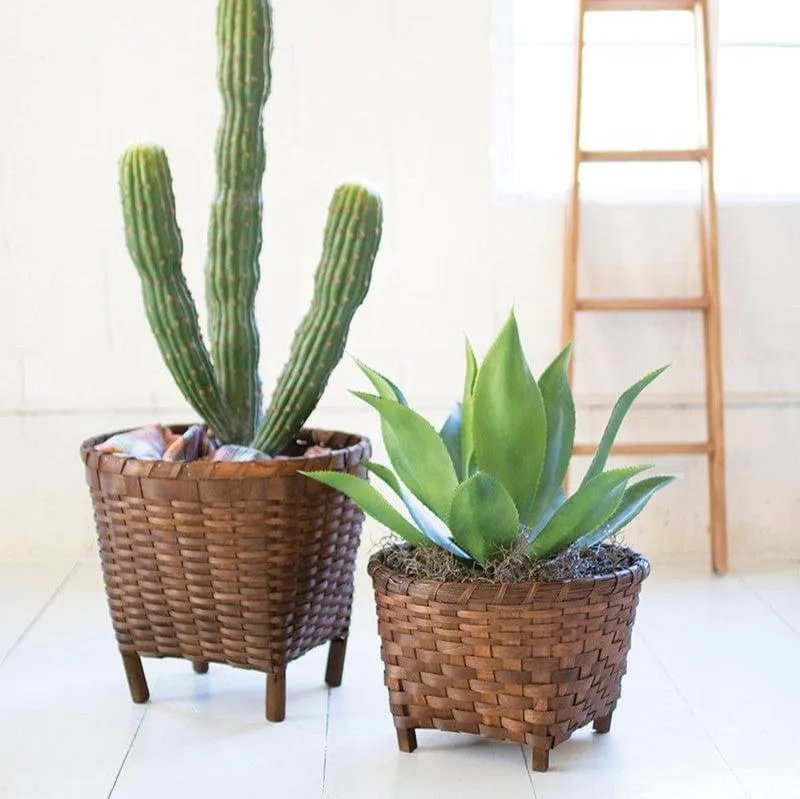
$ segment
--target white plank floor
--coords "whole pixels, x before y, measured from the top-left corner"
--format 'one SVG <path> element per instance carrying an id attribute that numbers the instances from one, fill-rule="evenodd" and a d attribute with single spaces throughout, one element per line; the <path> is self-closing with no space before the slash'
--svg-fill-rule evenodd
<path id="1" fill-rule="evenodd" d="M 286 722 L 271 725 L 263 717 L 264 676 L 213 664 L 208 675 L 197 675 L 182 661 L 144 661 L 152 696 L 148 706 L 132 705 L 113 639 L 95 553 L 77 561 L 0 563 L 0 797 L 11 799 L 116 799 L 247 796 L 342 799 L 403 797 L 537 799 L 610 799 L 703 798 L 800 799 L 800 567 L 789 565 L 715 578 L 694 567 L 660 567 L 645 584 L 622 698 L 610 735 L 596 737 L 587 727 L 553 752 L 548 774 L 530 773 L 527 749 L 468 736 L 424 731 L 418 733 L 420 748 L 412 756 L 398 753 L 383 686 L 370 588 L 362 564 L 343 687 L 328 691 L 322 682 L 326 651 L 317 650 L 289 667 Z"/>

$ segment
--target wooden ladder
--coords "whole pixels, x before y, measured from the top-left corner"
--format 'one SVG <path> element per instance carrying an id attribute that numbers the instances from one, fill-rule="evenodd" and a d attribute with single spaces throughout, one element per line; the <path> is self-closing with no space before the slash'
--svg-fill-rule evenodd
<path id="1" fill-rule="evenodd" d="M 642 443 L 617 445 L 612 452 L 622 455 L 667 454 L 708 456 L 709 469 L 711 554 L 714 572 L 724 573 L 728 566 L 726 518 L 722 364 L 718 256 L 718 225 L 714 184 L 713 125 L 713 83 L 708 0 L 579 0 L 574 156 L 571 198 L 567 214 L 563 291 L 562 342 L 564 346 L 575 338 L 576 312 L 675 311 L 700 311 L 704 322 L 707 441 L 680 443 Z M 577 293 L 580 215 L 580 176 L 582 163 L 623 163 L 627 162 L 696 162 L 702 169 L 702 201 L 700 215 L 700 259 L 702 290 L 700 296 L 681 298 L 580 298 Z M 584 150 L 581 146 L 585 17 L 587 13 L 620 11 L 686 11 L 695 14 L 696 49 L 701 117 L 701 144 L 697 148 L 670 150 Z M 575 454 L 593 454 L 594 445 L 575 446 Z M 570 380 L 573 374 L 574 359 L 570 366 Z"/>

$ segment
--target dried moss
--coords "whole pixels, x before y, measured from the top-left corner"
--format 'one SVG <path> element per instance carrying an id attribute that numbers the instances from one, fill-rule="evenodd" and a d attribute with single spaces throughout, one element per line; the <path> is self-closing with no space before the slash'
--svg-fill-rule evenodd
<path id="1" fill-rule="evenodd" d="M 481 582 L 504 583 L 529 582 L 552 582 L 600 576 L 633 566 L 642 560 L 642 555 L 616 542 L 607 543 L 589 549 L 569 548 L 551 558 L 532 560 L 525 555 L 522 542 L 500 558 L 484 567 L 464 562 L 439 547 L 416 548 L 398 543 L 396 537 L 382 541 L 375 556 L 380 563 L 395 571 L 416 579 L 434 580 L 442 582 Z"/>

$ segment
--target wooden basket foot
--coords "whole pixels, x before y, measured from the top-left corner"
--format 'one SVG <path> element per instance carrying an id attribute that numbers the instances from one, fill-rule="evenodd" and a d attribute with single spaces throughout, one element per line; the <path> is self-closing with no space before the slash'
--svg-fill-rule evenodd
<path id="1" fill-rule="evenodd" d="M 612 717 L 613 713 L 608 713 L 607 715 L 599 718 L 596 718 L 593 725 L 594 731 L 600 734 L 608 733 L 611 727 Z"/>
<path id="2" fill-rule="evenodd" d="M 140 704 L 145 703 L 149 700 L 150 695 L 140 657 L 136 654 L 122 654 L 123 663 L 131 696 L 134 703 Z"/>
<path id="3" fill-rule="evenodd" d="M 193 670 L 198 674 L 206 674 L 209 670 L 209 663 L 206 661 L 193 661 Z"/>
<path id="4" fill-rule="evenodd" d="M 266 718 L 272 722 L 282 722 L 285 718 L 286 693 L 285 672 L 282 671 L 274 673 L 267 674 L 266 711 Z"/>
<path id="5" fill-rule="evenodd" d="M 326 684 L 331 687 L 341 687 L 347 642 L 347 637 L 339 639 L 336 639 L 330 642 L 325 679 Z"/>
<path id="6" fill-rule="evenodd" d="M 534 748 L 532 752 L 532 770 L 539 772 L 546 772 L 549 767 L 549 759 L 550 749 L 540 749 Z"/>
<path id="7" fill-rule="evenodd" d="M 406 753 L 411 753 L 416 750 L 417 746 L 416 734 L 414 729 L 396 729 L 397 735 L 399 750 Z"/>

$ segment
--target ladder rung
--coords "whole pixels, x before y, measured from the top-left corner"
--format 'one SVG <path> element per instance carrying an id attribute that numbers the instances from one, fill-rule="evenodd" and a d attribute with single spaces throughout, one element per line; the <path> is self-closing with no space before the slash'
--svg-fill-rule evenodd
<path id="1" fill-rule="evenodd" d="M 694 11 L 699 0 L 585 0 L 585 11 Z"/>
<path id="2" fill-rule="evenodd" d="M 707 158 L 707 148 L 697 148 L 695 149 L 665 150 L 583 150 L 579 151 L 579 158 L 581 162 L 604 162 L 608 163 L 619 162 L 699 162 Z"/>
<path id="3" fill-rule="evenodd" d="M 677 298 L 620 298 L 580 299 L 576 300 L 576 310 L 583 311 L 626 311 L 659 310 L 671 311 L 680 310 L 704 310 L 710 305 L 707 297 L 697 297 L 685 298 L 679 297 Z"/>
<path id="4" fill-rule="evenodd" d="M 708 442 L 692 442 L 688 443 L 639 443 L 619 444 L 614 446 L 611 451 L 614 455 L 645 455 L 649 454 L 656 455 L 683 454 L 710 454 L 713 450 L 712 444 Z M 573 449 L 574 455 L 593 455 L 596 449 L 596 445 L 584 444 L 576 444 Z"/>

